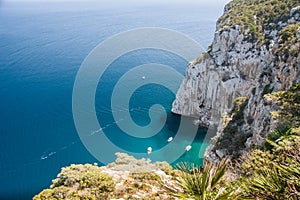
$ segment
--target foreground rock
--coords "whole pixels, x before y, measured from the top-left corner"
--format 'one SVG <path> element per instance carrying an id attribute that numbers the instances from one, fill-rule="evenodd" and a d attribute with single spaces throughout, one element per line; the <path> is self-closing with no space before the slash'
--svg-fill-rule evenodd
<path id="1" fill-rule="evenodd" d="M 173 195 L 183 191 L 178 187 L 176 181 L 176 173 L 168 163 L 164 162 L 160 162 L 152 163 L 148 160 L 143 159 L 138 160 L 133 157 L 123 153 L 117 153 L 117 158 L 115 162 L 106 166 L 100 167 L 97 164 L 73 165 L 61 169 L 63 170 L 58 174 L 57 178 L 52 181 L 53 182 L 49 189 L 44 190 L 33 198 L 34 200 L 43 199 L 143 199 L 147 200 L 152 199 L 178 199 Z"/>

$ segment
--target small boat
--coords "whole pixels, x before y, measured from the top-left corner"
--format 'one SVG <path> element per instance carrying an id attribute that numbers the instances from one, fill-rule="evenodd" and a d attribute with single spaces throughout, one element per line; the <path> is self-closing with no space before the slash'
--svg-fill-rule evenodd
<path id="1" fill-rule="evenodd" d="M 147 153 L 150 154 L 152 153 L 152 147 L 148 147 L 147 149 Z"/>
<path id="2" fill-rule="evenodd" d="M 49 157 L 45 155 L 42 155 L 41 158 L 41 160 L 47 159 Z"/>
<path id="3" fill-rule="evenodd" d="M 142 76 L 142 80 L 145 80 L 147 78 L 144 76 Z"/>
<path id="4" fill-rule="evenodd" d="M 192 147 L 191 145 L 187 145 L 185 149 L 186 151 L 190 151 Z"/>
<path id="5" fill-rule="evenodd" d="M 170 142 L 173 140 L 173 137 L 169 137 L 167 141 Z"/>

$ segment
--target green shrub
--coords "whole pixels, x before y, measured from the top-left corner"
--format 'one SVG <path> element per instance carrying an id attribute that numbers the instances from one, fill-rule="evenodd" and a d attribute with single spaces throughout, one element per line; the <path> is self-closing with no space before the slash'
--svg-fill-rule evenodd
<path id="1" fill-rule="evenodd" d="M 278 51 L 281 56 L 286 55 L 284 54 L 289 55 L 294 57 L 298 56 L 298 52 L 300 51 L 300 48 L 296 46 L 294 46 L 295 43 L 300 42 L 298 38 L 296 37 L 299 27 L 300 29 L 300 24 L 297 25 L 293 24 L 295 25 L 290 25 L 284 28 L 280 31 L 279 32 L 279 47 Z"/>
<path id="2" fill-rule="evenodd" d="M 232 0 L 226 7 L 227 12 L 217 21 L 224 22 L 221 28 L 225 26 L 231 26 L 240 25 L 243 32 L 250 31 L 247 39 L 253 42 L 257 41 L 262 43 L 265 41 L 264 30 L 268 30 L 272 29 L 277 28 L 276 25 L 279 21 L 285 22 L 288 20 L 291 9 L 299 5 L 299 0 L 281 0 L 283 1 L 275 0 Z M 275 26 L 271 27 L 272 22 Z"/>
<path id="3" fill-rule="evenodd" d="M 179 195 L 183 198 L 193 198 L 201 200 L 210 199 L 228 199 L 231 194 L 231 192 L 226 191 L 221 187 L 219 183 L 220 183 L 225 173 L 227 165 L 227 160 L 223 160 L 217 164 L 207 163 L 204 167 L 202 172 L 192 170 L 194 169 L 193 164 L 183 163 L 179 163 L 176 167 L 182 171 L 178 178 L 178 182 L 179 186 L 183 188 L 184 193 Z M 190 172 L 193 171 L 193 173 Z"/>
<path id="4" fill-rule="evenodd" d="M 279 125 L 287 127 L 296 127 L 300 126 L 300 83 L 294 85 L 287 91 L 280 91 L 275 93 L 267 94 L 266 97 L 267 97 L 277 102 L 277 103 L 280 107 L 280 111 L 278 112 L 277 113 L 278 117 L 277 115 Z"/>
<path id="5" fill-rule="evenodd" d="M 53 183 L 50 187 L 50 189 L 46 189 L 34 197 L 34 200 L 45 199 L 43 200 L 52 199 L 76 199 L 80 200 L 84 199 L 88 199 L 92 200 L 97 199 L 108 199 L 113 191 L 114 191 L 115 185 L 112 178 L 102 173 L 100 167 L 93 165 L 87 164 L 85 165 L 72 165 L 68 167 L 62 169 L 57 178 L 53 180 Z"/>
<path id="6" fill-rule="evenodd" d="M 270 142 L 273 147 L 271 151 L 264 152 L 260 150 L 256 150 L 252 152 L 248 160 L 242 166 L 245 176 L 238 181 L 241 191 L 240 196 L 249 198 L 268 199 L 300 199 L 300 133 L 298 129 L 294 129 L 294 134 L 289 137 L 285 137 L 281 140 L 275 140 L 275 142 Z"/>

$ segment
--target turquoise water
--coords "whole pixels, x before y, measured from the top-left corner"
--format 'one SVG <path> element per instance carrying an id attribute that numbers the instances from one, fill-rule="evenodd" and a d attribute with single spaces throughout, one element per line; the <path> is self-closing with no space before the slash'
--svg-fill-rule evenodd
<path id="1" fill-rule="evenodd" d="M 146 7 L 124 7 L 102 6 L 90 4 L 70 3 L 11 3 L 1 2 L 0 7 L 0 140 L 0 199 L 29 199 L 42 189 L 49 186 L 61 167 L 74 163 L 89 163 L 98 162 L 86 149 L 80 140 L 75 127 L 72 114 L 72 92 L 76 74 L 83 60 L 95 46 L 109 37 L 120 32 L 140 27 L 160 27 L 174 29 L 190 36 L 206 48 L 212 40 L 216 18 L 221 15 L 222 5 L 206 7 L 192 5 L 180 6 L 175 6 L 166 5 Z M 171 104 L 174 99 L 174 95 L 164 87 L 153 84 L 140 87 L 132 97 L 130 104 L 132 118 L 138 125 L 145 125 L 149 124 L 148 110 L 151 105 L 158 103 L 164 106 L 168 113 L 167 123 L 158 135 L 146 140 L 139 140 L 124 136 L 115 124 L 107 128 L 106 133 L 110 140 L 128 150 L 135 152 L 142 152 L 150 145 L 158 149 L 165 145 L 167 138 L 175 135 L 181 117 L 170 114 Z M 162 63 L 173 67 L 183 75 L 188 61 L 167 52 L 148 49 L 143 51 L 135 51 L 121 57 L 112 64 L 99 83 L 96 95 L 96 109 L 98 118 L 102 127 L 114 123 L 110 110 L 110 97 L 113 86 L 120 76 L 132 67 L 142 64 L 151 62 Z M 200 162 L 197 158 L 199 148 L 205 134 L 203 129 L 200 129 L 191 151 L 183 155 L 179 160 L 195 161 Z"/>

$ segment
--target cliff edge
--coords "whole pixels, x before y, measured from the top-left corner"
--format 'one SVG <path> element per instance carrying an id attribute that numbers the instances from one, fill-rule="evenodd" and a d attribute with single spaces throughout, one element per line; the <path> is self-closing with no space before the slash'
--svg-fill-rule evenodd
<path id="1" fill-rule="evenodd" d="M 218 21 L 214 39 L 210 47 L 201 55 L 188 65 L 184 79 L 178 91 L 171 111 L 177 114 L 198 118 L 199 125 L 208 127 L 217 126 L 217 135 L 211 140 L 212 145 L 207 149 L 205 157 L 209 161 L 216 161 L 226 156 L 236 158 L 254 146 L 259 146 L 263 143 L 267 132 L 275 128 L 276 120 L 269 114 L 279 108 L 273 103 L 266 103 L 266 94 L 288 89 L 300 81 L 300 4 L 298 0 L 286 0 L 282 1 L 270 0 L 263 1 L 257 0 L 248 1 L 244 0 L 233 0 L 224 8 L 224 14 Z"/>

